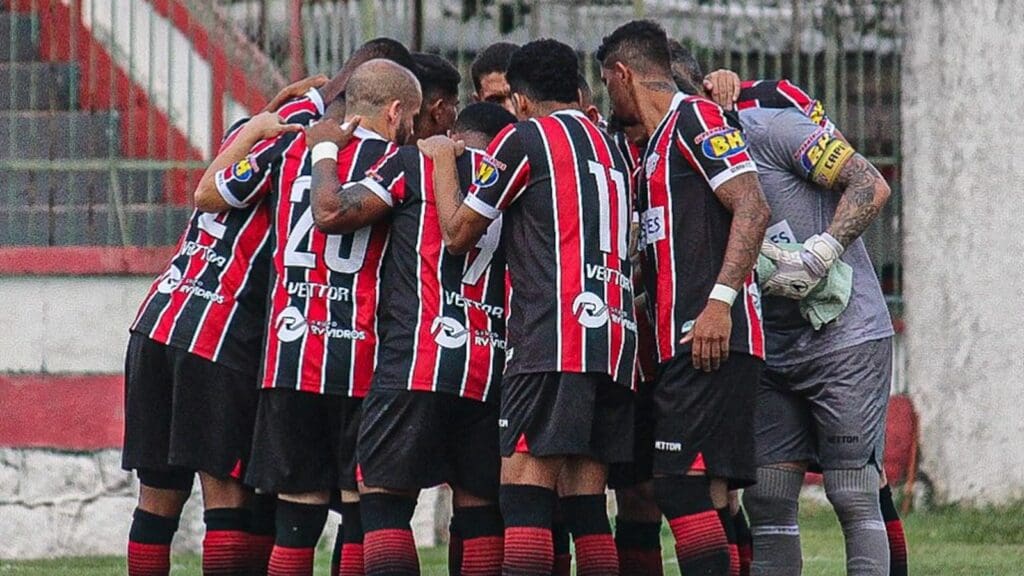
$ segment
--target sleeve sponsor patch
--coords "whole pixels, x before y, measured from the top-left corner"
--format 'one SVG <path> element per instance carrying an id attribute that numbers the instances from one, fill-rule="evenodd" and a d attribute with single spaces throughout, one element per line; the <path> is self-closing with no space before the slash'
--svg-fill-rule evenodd
<path id="1" fill-rule="evenodd" d="M 809 179 L 822 186 L 829 187 L 834 185 L 844 164 L 854 153 L 854 149 L 841 140 L 834 137 L 825 129 L 821 129 L 807 139 L 798 152 L 797 159 Z"/>
<path id="2" fill-rule="evenodd" d="M 490 156 L 486 155 L 481 155 L 473 180 L 473 184 L 479 188 L 486 188 L 494 185 L 499 180 L 500 172 L 508 168 L 505 164 Z"/>
<path id="3" fill-rule="evenodd" d="M 232 169 L 232 178 L 237 181 L 242 182 L 246 182 L 251 179 L 255 171 L 254 164 L 250 158 L 246 157 L 234 165 Z"/>
<path id="4" fill-rule="evenodd" d="M 704 155 L 708 158 L 714 160 L 723 160 L 747 150 L 747 144 L 741 131 L 732 127 L 721 127 L 703 133 L 695 138 L 695 143 L 699 145 Z"/>

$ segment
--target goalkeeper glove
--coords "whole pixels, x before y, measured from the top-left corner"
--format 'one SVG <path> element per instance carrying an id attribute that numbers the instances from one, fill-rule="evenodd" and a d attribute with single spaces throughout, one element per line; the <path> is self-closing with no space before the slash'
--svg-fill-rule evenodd
<path id="1" fill-rule="evenodd" d="M 785 250 L 768 241 L 763 242 L 761 253 L 776 264 L 776 271 L 764 283 L 765 294 L 780 296 L 800 300 L 813 290 L 827 275 L 831 267 L 843 253 L 843 246 L 833 237 L 827 233 L 809 237 L 803 244 L 803 250 L 798 252 Z"/>

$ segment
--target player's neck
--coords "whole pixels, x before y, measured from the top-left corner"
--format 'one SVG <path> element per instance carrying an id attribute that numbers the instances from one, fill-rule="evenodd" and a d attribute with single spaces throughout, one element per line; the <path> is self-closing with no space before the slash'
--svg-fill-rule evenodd
<path id="1" fill-rule="evenodd" d="M 359 127 L 375 132 L 383 137 L 390 139 L 389 134 L 388 125 L 386 119 L 381 116 L 370 116 L 372 117 L 363 116 Z M 346 116 L 345 122 L 351 122 L 355 115 Z"/>
<path id="2" fill-rule="evenodd" d="M 677 91 L 676 87 L 670 79 L 653 78 L 640 81 L 637 88 L 640 117 L 648 135 L 652 135 L 671 108 L 671 105 Z"/>

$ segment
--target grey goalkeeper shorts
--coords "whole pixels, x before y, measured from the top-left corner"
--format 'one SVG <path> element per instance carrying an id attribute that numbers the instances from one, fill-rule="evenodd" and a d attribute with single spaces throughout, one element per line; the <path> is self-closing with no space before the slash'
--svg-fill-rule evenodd
<path id="1" fill-rule="evenodd" d="M 810 462 L 813 468 L 828 469 L 857 469 L 869 464 L 881 467 L 885 436 L 886 419 L 892 375 L 892 338 L 884 338 L 849 347 L 797 365 L 765 368 L 758 390 L 755 423 L 755 440 L 758 466 L 787 462 Z"/>

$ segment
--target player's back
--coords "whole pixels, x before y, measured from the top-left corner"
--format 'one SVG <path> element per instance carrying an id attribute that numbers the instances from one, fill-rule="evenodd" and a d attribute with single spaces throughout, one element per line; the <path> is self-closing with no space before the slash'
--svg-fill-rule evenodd
<path id="1" fill-rule="evenodd" d="M 383 160 L 370 174 L 389 194 L 394 205 L 390 236 L 382 273 L 382 285 L 388 289 L 382 294 L 379 319 L 380 341 L 373 387 L 442 392 L 476 400 L 497 401 L 499 381 L 504 368 L 506 272 L 504 251 L 500 247 L 502 218 L 495 219 L 474 249 L 465 254 L 451 254 L 443 244 L 432 179 L 433 163 L 414 146 L 405 146 Z M 473 179 L 474 170 L 485 152 L 468 148 L 456 161 L 460 186 L 465 193 Z"/>
<path id="2" fill-rule="evenodd" d="M 621 383 L 631 383 L 635 341 L 628 240 L 631 217 L 631 193 L 628 165 L 610 138 L 580 112 L 568 110 L 514 125 L 528 162 L 527 184 L 516 201 L 507 208 L 503 234 L 511 280 L 512 293 L 509 323 L 509 374 L 540 371 L 607 372 Z M 513 168 L 497 166 L 498 171 Z"/>
<path id="3" fill-rule="evenodd" d="M 179 242 L 175 255 L 164 272 L 153 284 L 132 325 L 132 330 L 145 334 L 153 340 L 179 348 L 246 373 L 257 372 L 263 340 L 270 256 L 271 209 L 269 203 L 259 202 L 214 214 L 194 210 Z M 323 111 L 319 94 L 312 89 L 306 96 L 292 100 L 280 108 L 277 113 L 285 123 L 307 125 L 320 117 Z M 259 177 L 250 161 L 244 160 L 229 168 L 230 178 L 250 183 Z M 226 133 L 220 151 L 225 150 L 238 136 L 247 119 L 235 123 Z M 225 176 L 218 175 L 219 183 Z"/>
<path id="4" fill-rule="evenodd" d="M 379 294 L 378 283 L 381 261 L 388 234 L 388 224 L 384 221 L 348 234 L 326 235 L 315 228 L 311 205 L 311 179 L 312 160 L 302 132 L 288 137 L 283 162 L 275 168 L 274 227 L 273 273 L 269 306 L 267 343 L 265 349 L 263 385 L 320 393 L 331 393 L 362 397 L 368 388 L 373 369 L 376 340 L 376 311 Z M 338 176 L 343 183 L 359 178 L 394 145 L 374 132 L 358 127 L 350 143 L 338 153 Z"/>

